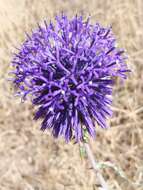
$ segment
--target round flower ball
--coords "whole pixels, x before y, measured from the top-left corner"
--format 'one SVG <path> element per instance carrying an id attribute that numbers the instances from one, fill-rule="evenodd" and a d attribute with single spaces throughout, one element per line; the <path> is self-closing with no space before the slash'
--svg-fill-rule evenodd
<path id="1" fill-rule="evenodd" d="M 25 101 L 28 94 L 33 98 L 31 100 L 33 105 L 37 106 L 37 111 L 34 118 L 37 119 L 42 118 L 41 128 L 43 131 L 50 129 L 54 137 L 63 136 L 67 142 L 73 139 L 77 142 L 80 142 L 84 140 L 85 131 L 94 138 L 97 124 L 103 128 L 107 128 L 107 117 L 112 115 L 111 108 L 113 86 L 117 76 L 125 80 L 128 71 L 126 63 L 126 57 L 124 54 L 124 50 L 117 48 L 115 36 L 113 35 L 111 27 L 105 28 L 98 24 L 91 24 L 89 17 L 85 22 L 82 16 L 76 16 L 71 19 L 64 15 L 60 15 L 55 17 L 56 23 L 54 25 L 51 21 L 48 25 L 46 21 L 34 30 L 31 35 L 26 34 L 26 39 L 19 49 L 17 53 L 15 53 L 12 61 L 14 78 L 13 79 L 14 86 L 16 86 L 17 92 Z"/>

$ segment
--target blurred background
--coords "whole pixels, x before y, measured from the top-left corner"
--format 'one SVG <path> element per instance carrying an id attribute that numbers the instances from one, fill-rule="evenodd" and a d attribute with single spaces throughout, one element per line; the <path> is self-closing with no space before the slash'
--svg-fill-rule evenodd
<path id="1" fill-rule="evenodd" d="M 124 180 L 111 169 L 107 168 L 102 171 L 109 185 L 112 190 L 143 190 L 143 186 L 136 185 L 133 183 L 143 183 L 143 1 L 141 0 L 47 0 L 0 0 L 0 94 L 0 190 L 97 190 L 97 182 L 93 172 L 90 168 L 90 163 L 85 159 L 81 159 L 79 152 L 79 146 L 73 143 L 65 144 L 63 139 L 55 140 L 47 133 L 44 133 L 39 130 L 40 122 L 33 122 L 33 109 L 28 102 L 24 104 L 18 99 L 13 96 L 11 84 L 7 80 L 14 46 L 18 48 L 25 38 L 24 31 L 31 32 L 31 29 L 36 27 L 37 22 L 42 22 L 45 17 L 48 21 L 53 19 L 55 15 L 64 12 L 70 17 L 76 14 L 82 14 L 86 18 L 90 13 L 92 23 L 99 22 L 104 26 L 112 25 L 113 30 L 117 37 L 119 47 L 124 47 L 129 57 L 127 64 L 132 71 L 124 86 L 117 84 L 114 91 L 114 99 L 113 106 L 114 114 L 111 120 L 109 121 L 111 128 L 107 130 L 102 130 L 97 127 L 97 136 L 95 141 L 90 142 L 97 161 L 110 161 L 123 170 L 130 181 Z"/>

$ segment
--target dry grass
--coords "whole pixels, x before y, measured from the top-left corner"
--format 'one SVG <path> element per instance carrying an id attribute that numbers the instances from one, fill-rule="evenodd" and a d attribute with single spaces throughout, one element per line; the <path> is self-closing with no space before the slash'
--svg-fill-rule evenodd
<path id="1" fill-rule="evenodd" d="M 52 19 L 55 14 L 64 11 L 70 16 L 76 13 L 81 13 L 86 16 L 90 13 L 93 22 L 100 21 L 104 26 L 112 24 L 114 32 L 117 36 L 120 46 L 125 47 L 129 55 L 129 59 L 128 63 L 133 72 L 129 77 L 124 87 L 118 85 L 115 90 L 114 109 L 114 115 L 111 121 L 111 128 L 106 131 L 98 129 L 96 142 L 92 142 L 92 147 L 98 160 L 104 161 L 109 160 L 122 168 L 130 180 L 134 182 L 139 182 L 143 181 L 143 92 L 143 0 L 85 0 L 25 0 L 0 0 L 0 55 L 1 59 L 0 70 L 0 190 L 82 190 L 93 190 L 97 189 L 95 185 L 95 178 L 92 170 L 88 170 L 89 167 L 85 161 L 80 159 L 78 146 L 72 144 L 65 144 L 63 140 L 56 141 L 48 134 L 39 131 L 39 123 L 33 122 L 30 104 L 22 104 L 11 95 L 9 83 L 6 80 L 13 47 L 21 43 L 24 38 L 24 31 L 30 31 L 36 24 L 36 22 L 40 21 L 44 18 Z M 118 176 L 110 169 L 106 169 L 104 173 L 110 185 L 111 189 L 122 190 L 143 190 L 143 186 L 133 186 Z"/>

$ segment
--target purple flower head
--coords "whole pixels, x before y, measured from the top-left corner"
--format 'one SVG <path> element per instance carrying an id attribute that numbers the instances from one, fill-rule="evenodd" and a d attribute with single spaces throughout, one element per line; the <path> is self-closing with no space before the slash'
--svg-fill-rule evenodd
<path id="1" fill-rule="evenodd" d="M 13 82 L 18 89 L 18 93 L 21 95 L 23 100 L 25 100 L 27 95 L 31 94 L 33 104 L 38 106 L 38 110 L 35 114 L 35 119 L 43 118 L 41 126 L 42 130 L 50 129 L 54 137 L 63 136 L 67 142 L 73 137 L 77 143 L 84 140 L 84 130 L 86 129 L 90 136 L 95 137 L 95 126 L 97 124 L 103 128 L 107 127 L 106 122 L 106 118 L 112 114 L 110 107 L 111 103 L 112 87 L 117 76 L 125 80 L 128 70 L 125 62 L 126 58 L 124 54 L 124 50 L 116 47 L 116 41 L 111 29 L 111 27 L 108 28 L 104 28 L 97 23 L 93 25 L 91 25 L 88 18 L 85 22 L 81 16 L 70 19 L 63 15 L 56 18 L 56 24 L 51 23 L 49 24 L 45 21 L 43 25 L 38 25 L 38 29 L 34 30 L 31 35 L 26 34 L 27 38 L 18 51 L 14 56 L 12 63 L 15 69 L 13 73 L 15 76 Z"/>

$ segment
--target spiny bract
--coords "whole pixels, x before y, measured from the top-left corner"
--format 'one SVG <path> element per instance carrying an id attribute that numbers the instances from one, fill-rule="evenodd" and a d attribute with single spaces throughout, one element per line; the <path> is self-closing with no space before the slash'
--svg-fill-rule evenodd
<path id="1" fill-rule="evenodd" d="M 85 22 L 81 16 L 76 16 L 70 20 L 64 14 L 60 16 L 55 16 L 56 24 L 54 25 L 51 21 L 48 25 L 46 21 L 44 21 L 43 25 L 38 25 L 37 29 L 33 31 L 31 35 L 26 34 L 27 38 L 13 58 L 12 63 L 15 69 L 13 72 L 15 76 L 13 82 L 19 89 L 18 93 L 21 95 L 24 101 L 29 93 L 32 95 L 32 103 L 39 106 L 35 115 L 35 119 L 43 118 L 41 129 L 43 130 L 51 128 L 52 133 L 54 137 L 63 136 L 67 142 L 73 137 L 77 143 L 84 140 L 84 129 L 93 137 L 95 137 L 95 123 L 96 123 L 103 128 L 107 127 L 106 122 L 106 118 L 112 114 L 110 107 L 111 103 L 112 87 L 116 77 L 126 78 L 126 73 L 128 70 L 125 61 L 124 50 L 116 47 L 116 41 L 110 27 L 108 28 L 104 28 L 97 23 L 94 25 L 90 24 L 89 17 Z"/>

